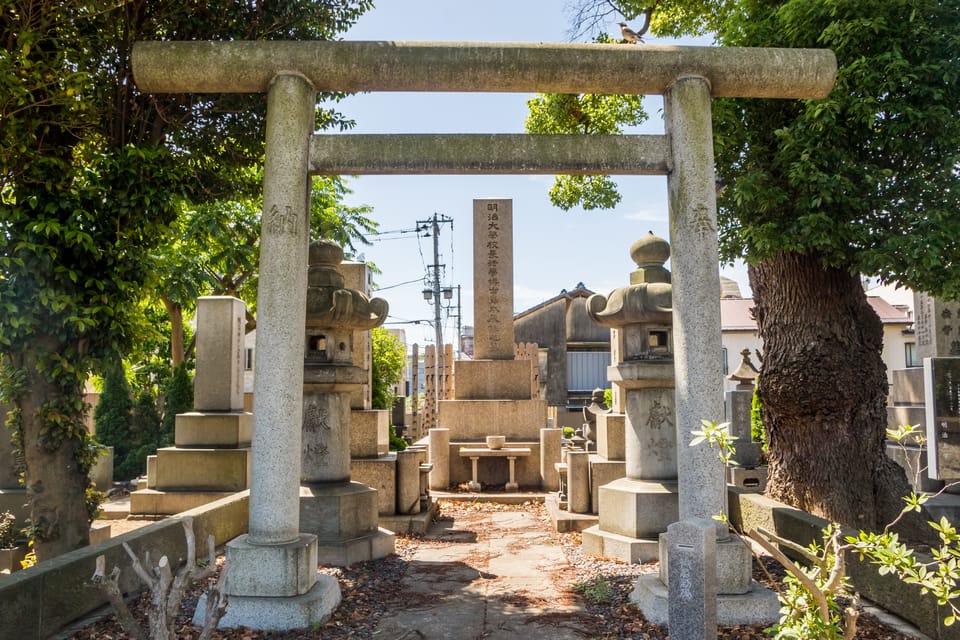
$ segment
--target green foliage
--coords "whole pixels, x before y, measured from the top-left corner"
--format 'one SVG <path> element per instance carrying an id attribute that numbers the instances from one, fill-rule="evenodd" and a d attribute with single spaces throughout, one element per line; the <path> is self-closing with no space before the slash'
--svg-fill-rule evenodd
<path id="1" fill-rule="evenodd" d="M 755 386 L 753 392 L 751 403 L 750 423 L 751 427 L 751 437 L 752 441 L 761 443 L 763 452 L 767 450 L 766 433 L 763 422 L 763 411 L 762 402 L 758 394 L 758 386 Z"/>
<path id="2" fill-rule="evenodd" d="M 948 298 L 960 295 L 960 277 L 942 270 L 960 255 L 957 163 L 960 158 L 960 124 L 954 116 L 960 108 L 960 22 L 958 1 L 918 0 L 823 0 L 816 2 L 794 0 L 771 6 L 749 1 L 742 17 L 731 17 L 718 37 L 723 44 L 831 48 L 840 64 L 836 86 L 825 101 L 725 100 L 715 102 L 718 177 L 725 187 L 718 200 L 721 238 L 726 258 L 745 256 L 752 263 L 781 252 L 815 253 L 825 266 L 845 268 Z"/>
<path id="3" fill-rule="evenodd" d="M 783 252 L 814 254 L 827 266 L 878 277 L 945 298 L 960 298 L 960 271 L 942 268 L 960 258 L 960 190 L 956 168 L 960 159 L 960 78 L 960 2 L 956 0 L 722 0 L 662 0 L 654 5 L 650 31 L 655 36 L 713 35 L 719 45 L 738 46 L 830 48 L 837 56 L 839 71 L 834 91 L 824 100 L 717 99 L 713 101 L 716 167 L 720 185 L 718 219 L 722 256 L 726 260 L 743 258 L 752 264 Z M 611 4 L 629 20 L 638 17 L 649 3 L 641 0 L 617 0 Z M 598 0 L 578 0 L 577 7 L 609 7 Z"/>
<path id="4" fill-rule="evenodd" d="M 735 455 L 735 446 L 733 442 L 736 438 L 729 434 L 730 422 L 719 423 L 715 421 L 701 420 L 702 430 L 690 432 L 694 437 L 688 445 L 692 447 L 706 442 L 711 449 L 716 448 L 720 459 L 725 465 L 734 465 L 738 464 L 731 458 Z"/>
<path id="5" fill-rule="evenodd" d="M 633 95 L 626 96 L 590 94 L 539 94 L 527 102 L 529 113 L 525 124 L 526 132 L 536 134 L 616 134 L 622 132 L 624 126 L 638 125 L 647 119 L 641 100 L 641 96 Z M 608 176 L 556 176 L 549 194 L 551 203 L 566 211 L 578 205 L 587 210 L 614 208 L 621 198 L 614 181 Z M 602 35 L 596 42 L 611 43 L 612 39 Z"/>
<path id="6" fill-rule="evenodd" d="M 601 573 L 589 580 L 580 582 L 573 585 L 572 589 L 576 592 L 582 595 L 590 601 L 596 604 L 604 604 L 609 602 L 612 598 L 614 594 L 614 589 L 610 582 Z"/>
<path id="7" fill-rule="evenodd" d="M 605 388 L 604 391 L 604 402 L 607 407 L 613 407 L 612 388 Z"/>
<path id="8" fill-rule="evenodd" d="M 172 444 L 175 430 L 175 416 L 179 413 L 185 413 L 193 410 L 193 403 L 194 399 L 192 379 L 186 365 L 180 365 L 174 369 L 172 375 L 164 389 L 164 401 L 160 440 L 159 445 Z"/>
<path id="9" fill-rule="evenodd" d="M 407 441 L 397 435 L 395 426 L 391 424 L 389 432 L 389 451 L 403 451 L 408 447 Z"/>
<path id="10" fill-rule="evenodd" d="M 40 1 L 5 5 L 0 17 L 4 45 L 0 57 L 0 149 L 0 348 L 4 362 L 3 382 L 20 381 L 1 392 L 13 405 L 10 422 L 21 442 L 38 443 L 24 455 L 30 481 L 47 483 L 47 491 L 74 505 L 89 456 L 83 420 L 82 384 L 92 370 L 127 354 L 143 335 L 143 299 L 161 285 L 162 244 L 170 240 L 167 231 L 181 209 L 252 197 L 260 188 L 248 169 L 262 161 L 265 100 L 261 95 L 150 95 L 137 91 L 129 59 L 134 40 L 313 40 L 334 38 L 373 5 L 369 0 L 322 2 L 295 0 L 267 3 L 206 2 L 202 7 L 180 1 L 145 4 Z M 77 453 L 77 477 L 65 484 L 43 465 L 64 446 Z M 349 127 L 351 122 L 331 109 L 317 110 L 316 128 Z M 26 401 L 33 407 L 29 413 L 18 408 Z"/>
<path id="11" fill-rule="evenodd" d="M 94 430 L 96 439 L 101 445 L 114 447 L 114 479 L 126 479 L 121 473 L 127 457 L 135 443 L 132 427 L 132 416 L 133 406 L 130 391 L 122 364 L 114 363 L 107 367 L 103 380 L 103 388 L 94 412 Z"/>
<path id="12" fill-rule="evenodd" d="M 372 387 L 372 409 L 392 410 L 395 395 L 394 388 L 402 379 L 406 358 L 404 345 L 397 337 L 382 327 L 372 329 L 372 350 L 371 365 Z"/>

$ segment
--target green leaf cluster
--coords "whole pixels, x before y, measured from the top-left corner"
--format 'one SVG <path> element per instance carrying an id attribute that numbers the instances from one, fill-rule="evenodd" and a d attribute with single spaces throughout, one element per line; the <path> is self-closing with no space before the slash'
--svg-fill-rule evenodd
<path id="1" fill-rule="evenodd" d="M 395 396 L 394 388 L 402 379 L 406 358 L 405 347 L 398 337 L 382 327 L 372 329 L 372 352 L 371 365 L 372 387 L 372 409 L 391 410 Z"/>
<path id="2" fill-rule="evenodd" d="M 527 102 L 529 112 L 525 125 L 526 132 L 534 134 L 566 134 L 597 135 L 622 133 L 625 126 L 635 126 L 646 120 L 647 115 L 643 108 L 641 96 L 631 95 L 570 94 L 538 94 Z M 622 200 L 614 181 L 608 176 L 565 175 L 556 177 L 549 194 L 551 204 L 565 210 L 580 206 L 587 210 L 613 208 Z M 595 40 L 602 43 L 613 43 L 612 39 L 604 34 Z"/>

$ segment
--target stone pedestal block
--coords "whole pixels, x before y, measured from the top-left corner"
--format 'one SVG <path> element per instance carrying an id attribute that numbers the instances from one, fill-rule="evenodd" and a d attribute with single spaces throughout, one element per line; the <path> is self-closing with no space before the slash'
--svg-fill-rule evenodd
<path id="1" fill-rule="evenodd" d="M 625 427 L 626 415 L 621 413 L 608 413 L 597 415 L 597 454 L 609 460 L 625 461 Z"/>
<path id="2" fill-rule="evenodd" d="M 253 417 L 251 413 L 237 411 L 233 412 L 191 412 L 175 415 L 175 447 L 249 447 L 251 442 Z"/>
<path id="3" fill-rule="evenodd" d="M 734 441 L 735 453 L 732 457 L 732 460 L 738 463 L 741 467 L 748 468 L 755 468 L 760 464 L 762 452 L 762 444 L 757 442 L 749 441 Z"/>
<path id="4" fill-rule="evenodd" d="M 209 503 L 230 496 L 233 492 L 183 490 L 173 491 L 163 491 L 147 488 L 134 491 L 130 494 L 130 514 L 141 516 L 159 516 L 174 515 Z"/>
<path id="5" fill-rule="evenodd" d="M 351 461 L 351 479 L 369 486 L 377 492 L 378 514 L 387 515 L 396 513 L 397 472 L 397 464 L 398 456 L 396 452 L 392 452 L 387 455 L 375 458 L 355 459 Z"/>
<path id="6" fill-rule="evenodd" d="M 319 544 L 341 541 L 371 534 L 378 528 L 377 500 L 377 491 L 359 482 L 352 482 L 324 484 L 316 487 L 304 486 L 300 487 L 300 516 L 301 530 L 316 536 Z"/>
<path id="7" fill-rule="evenodd" d="M 560 487 L 559 473 L 555 466 L 561 461 L 562 437 L 562 429 L 556 428 L 542 428 L 540 432 L 540 462 L 541 486 L 544 491 L 557 491 Z"/>
<path id="8" fill-rule="evenodd" d="M 341 602 L 341 592 L 336 578 L 325 574 L 317 573 L 316 582 L 310 590 L 302 595 L 287 598 L 230 596 L 227 609 L 217 627 L 223 629 L 242 627 L 250 627 L 260 630 L 281 631 L 310 628 L 321 625 L 328 620 Z M 200 626 L 204 625 L 206 610 L 206 594 L 202 594 L 195 609 L 193 624 Z"/>
<path id="9" fill-rule="evenodd" d="M 765 490 L 768 474 L 768 468 L 765 466 L 759 466 L 752 468 L 748 468 L 736 466 L 727 467 L 727 483 L 752 493 L 761 493 Z"/>
<path id="10" fill-rule="evenodd" d="M 347 566 L 354 563 L 385 557 L 395 551 L 395 537 L 392 532 L 379 528 L 377 511 L 378 507 L 377 491 L 359 482 L 328 483 L 315 487 L 300 487 L 300 517 L 301 529 L 317 535 L 317 562 L 324 565 Z"/>
<path id="11" fill-rule="evenodd" d="M 456 399 L 461 400 L 528 400 L 532 398 L 531 381 L 531 364 L 529 360 L 458 360 L 454 365 L 456 389 Z"/>
<path id="12" fill-rule="evenodd" d="M 450 430 L 451 440 L 483 441 L 487 435 L 504 435 L 509 440 L 539 440 L 539 431 L 546 423 L 547 406 L 545 400 L 530 399 L 528 400 L 441 400 L 439 404 L 439 424 Z"/>
<path id="13" fill-rule="evenodd" d="M 307 593 L 317 581 L 317 539 L 315 535 L 302 534 L 294 541 L 282 544 L 268 545 L 257 545 L 249 543 L 249 536 L 245 534 L 227 542 L 226 555 L 228 565 L 225 590 L 228 596 L 268 596 L 272 597 L 297 596 Z"/>
<path id="14" fill-rule="evenodd" d="M 751 575 L 752 557 L 750 549 L 739 536 L 729 534 L 723 539 L 718 539 L 716 545 L 716 569 L 717 593 L 726 595 L 731 594 L 745 594 L 751 591 L 752 585 Z M 667 533 L 659 535 L 660 555 L 659 576 L 661 581 L 669 587 L 669 538 Z M 722 523 L 717 523 L 718 527 L 723 527 Z"/>
<path id="15" fill-rule="evenodd" d="M 250 449 L 218 449 L 206 448 L 184 449 L 170 447 L 158 449 L 156 463 L 156 489 L 163 491 L 180 490 L 233 492 L 248 489 L 250 478 Z"/>
<path id="16" fill-rule="evenodd" d="M 600 504 L 599 493 L 600 487 L 619 479 L 625 477 L 625 470 L 626 466 L 624 461 L 612 460 L 607 460 L 598 455 L 590 455 L 590 470 L 591 504 L 593 513 L 597 513 Z"/>
<path id="17" fill-rule="evenodd" d="M 661 482 L 637 480 L 622 478 L 599 488 L 599 525 L 602 530 L 634 538 L 652 538 L 665 531 L 668 525 L 678 519 L 678 491 L 676 482 Z"/>
<path id="18" fill-rule="evenodd" d="M 590 513 L 589 460 L 590 453 L 583 451 L 568 451 L 567 456 L 568 510 L 574 513 Z"/>
<path id="19" fill-rule="evenodd" d="M 778 620 L 780 604 L 776 593 L 753 582 L 752 589 L 748 593 L 736 595 L 718 595 L 717 600 L 717 620 L 719 625 L 725 626 L 748 625 L 769 625 Z M 668 589 L 656 574 L 646 574 L 639 577 L 631 594 L 630 598 L 638 607 L 648 621 L 658 625 L 669 625 L 669 598 Z"/>
<path id="20" fill-rule="evenodd" d="M 658 541 L 654 538 L 636 538 L 602 530 L 600 525 L 594 525 L 582 531 L 582 548 L 585 553 L 615 559 L 629 563 L 644 563 L 658 560 L 659 555 L 659 548 Z"/>
<path id="21" fill-rule="evenodd" d="M 396 501 L 395 510 L 396 514 L 410 515 L 420 513 L 420 465 L 424 458 L 422 451 L 415 449 L 408 449 L 396 453 Z"/>
<path id="22" fill-rule="evenodd" d="M 350 416 L 350 458 L 374 458 L 389 452 L 389 412 L 382 410 L 352 410 Z"/>
<path id="23" fill-rule="evenodd" d="M 156 453 L 147 457 L 146 464 L 146 487 L 137 487 L 140 488 L 156 489 L 156 477 L 157 457 Z"/>
<path id="24" fill-rule="evenodd" d="M 429 430 L 429 461 L 432 466 L 429 476 L 429 487 L 431 490 L 446 491 L 450 486 L 450 430 L 445 428 L 435 428 Z"/>

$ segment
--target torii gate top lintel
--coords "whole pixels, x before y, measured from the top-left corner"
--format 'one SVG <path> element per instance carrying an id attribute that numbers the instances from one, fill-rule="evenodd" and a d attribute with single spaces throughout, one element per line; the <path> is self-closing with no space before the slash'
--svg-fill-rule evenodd
<path id="1" fill-rule="evenodd" d="M 693 75 L 708 79 L 713 97 L 798 98 L 823 98 L 832 90 L 838 64 L 832 51 L 817 49 L 747 48 L 692 46 L 466 42 L 462 43 L 371 41 L 153 41 L 135 43 L 132 58 L 135 79 L 141 91 L 159 93 L 217 92 L 266 93 L 274 76 L 286 72 L 302 74 L 320 91 L 503 92 L 603 93 L 608 94 L 664 94 L 678 77 Z"/>

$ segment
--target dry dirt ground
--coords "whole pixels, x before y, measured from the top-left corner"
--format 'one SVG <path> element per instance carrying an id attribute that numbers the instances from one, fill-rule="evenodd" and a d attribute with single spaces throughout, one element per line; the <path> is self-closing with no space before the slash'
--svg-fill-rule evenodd
<path id="1" fill-rule="evenodd" d="M 215 638 L 238 640 L 348 639 L 411 640 L 449 637 L 491 640 L 526 635 L 531 638 L 667 639 L 667 630 L 647 622 L 628 598 L 638 574 L 656 571 L 656 564 L 632 565 L 585 555 L 580 550 L 580 534 L 554 532 L 542 504 L 529 503 L 521 505 L 442 501 L 438 524 L 425 536 L 397 536 L 397 553 L 385 559 L 343 568 L 328 568 L 323 571 L 339 579 L 343 600 L 331 619 L 317 629 L 269 633 L 243 629 L 218 631 Z M 535 592 L 491 593 L 501 619 L 512 612 L 513 630 L 508 632 L 501 621 L 500 626 L 481 625 L 450 636 L 435 635 L 430 625 L 416 627 L 417 615 L 436 615 L 446 604 L 433 602 L 428 589 L 410 587 L 425 579 L 416 573 L 417 558 L 431 553 L 441 557 L 449 547 L 460 547 L 457 563 L 460 570 L 468 564 L 469 581 L 490 580 L 491 559 L 483 546 L 492 537 L 506 535 L 490 526 L 492 512 L 522 511 L 532 515 L 533 530 L 526 533 L 540 544 L 547 541 L 562 549 L 562 561 L 542 573 L 545 599 Z M 76 625 L 72 631 L 60 637 L 75 640 L 119 640 L 129 638 L 110 614 Z M 866 612 L 860 618 L 857 640 L 906 640 L 917 637 L 899 632 Z M 178 619 L 177 637 L 185 640 L 198 638 L 199 628 L 190 625 L 190 617 L 204 585 L 197 585 L 184 601 L 183 614 Z M 749 640 L 773 637 L 761 627 L 722 627 L 718 637 L 729 640 Z M 136 616 L 145 622 L 149 598 L 142 596 L 130 604 Z M 114 521 L 113 535 L 146 524 L 142 521 Z M 757 567 L 754 578 L 774 588 L 778 587 Z"/>

